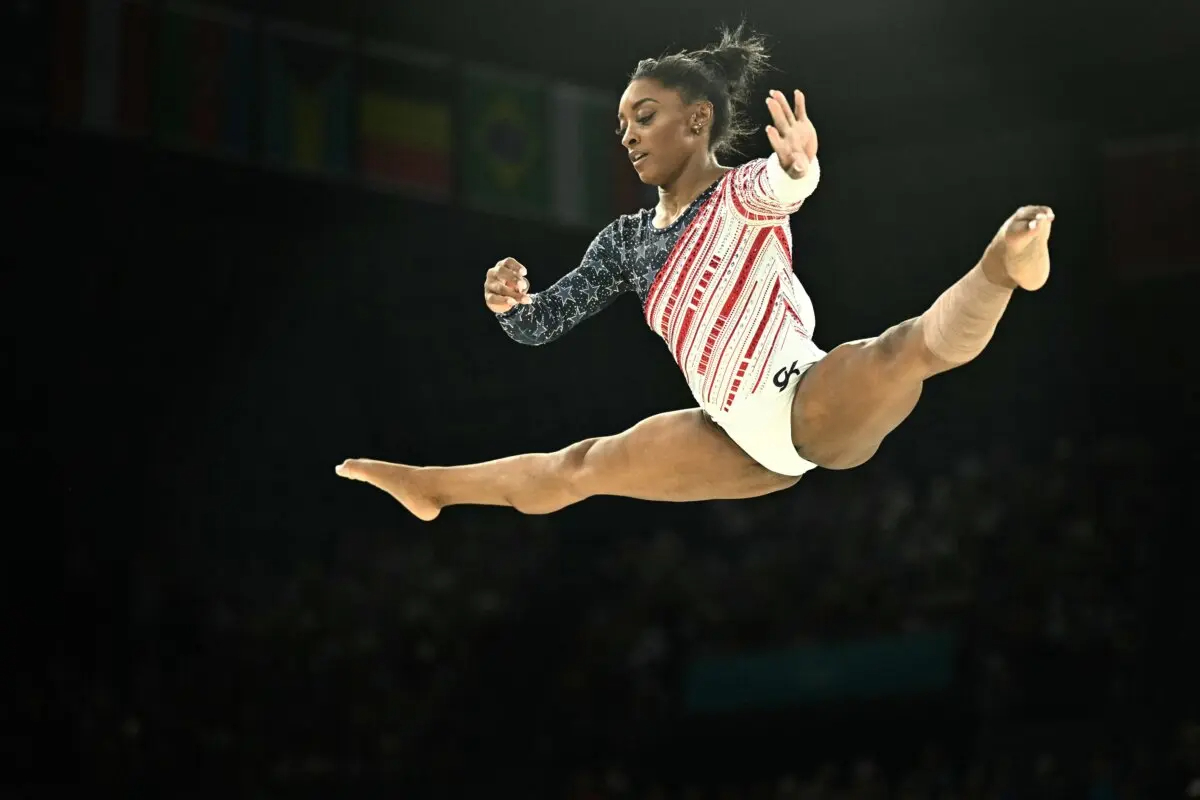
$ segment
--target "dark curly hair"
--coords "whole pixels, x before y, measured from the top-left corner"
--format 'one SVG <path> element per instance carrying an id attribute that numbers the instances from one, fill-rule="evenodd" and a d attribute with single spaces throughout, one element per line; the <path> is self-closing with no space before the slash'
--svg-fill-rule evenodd
<path id="1" fill-rule="evenodd" d="M 686 104 L 706 100 L 712 103 L 714 108 L 710 145 L 715 152 L 735 152 L 737 143 L 756 129 L 745 118 L 742 110 L 754 80 L 767 69 L 769 60 L 762 36 L 747 31 L 744 21 L 734 30 L 722 29 L 720 42 L 699 50 L 681 52 L 639 62 L 629 80 L 644 78 L 657 80 L 664 86 L 678 91 Z"/>

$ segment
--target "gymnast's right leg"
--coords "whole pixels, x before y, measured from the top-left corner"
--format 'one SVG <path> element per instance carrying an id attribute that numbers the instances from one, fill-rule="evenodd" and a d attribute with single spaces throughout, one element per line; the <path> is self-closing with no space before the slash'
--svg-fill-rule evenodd
<path id="1" fill-rule="evenodd" d="M 798 478 L 771 473 L 744 453 L 722 430 L 698 409 L 656 414 L 618 435 L 584 440 L 556 452 L 524 454 L 473 465 L 449 467 L 415 467 L 365 459 L 349 459 L 336 469 L 339 476 L 365 482 L 387 492 L 421 520 L 433 520 L 445 506 L 468 504 L 510 506 L 526 514 L 548 514 L 590 497 L 604 495 L 668 502 L 686 502 L 722 499 L 741 499 L 768 494 L 794 485 Z"/>

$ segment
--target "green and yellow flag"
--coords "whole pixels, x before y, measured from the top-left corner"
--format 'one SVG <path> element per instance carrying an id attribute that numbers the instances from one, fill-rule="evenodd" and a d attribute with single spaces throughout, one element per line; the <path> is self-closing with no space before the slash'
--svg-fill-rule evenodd
<path id="1" fill-rule="evenodd" d="M 552 178 L 554 166 L 549 123 L 550 93 L 546 81 L 482 67 L 471 66 L 464 69 L 459 110 L 463 128 L 459 166 L 465 202 L 472 208 L 541 218 L 550 215 L 553 197 Z"/>

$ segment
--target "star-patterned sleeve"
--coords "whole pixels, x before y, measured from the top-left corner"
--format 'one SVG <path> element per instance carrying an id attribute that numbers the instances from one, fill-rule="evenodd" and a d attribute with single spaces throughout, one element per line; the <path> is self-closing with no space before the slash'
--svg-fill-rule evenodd
<path id="1" fill-rule="evenodd" d="M 543 292 L 530 294 L 532 304 L 518 306 L 497 316 L 501 326 L 513 340 L 525 345 L 543 345 L 558 338 L 587 318 L 604 309 L 621 294 L 634 288 L 633 283 L 625 270 L 617 238 L 618 221 L 614 221 L 597 235 L 588 248 L 579 266 Z"/>

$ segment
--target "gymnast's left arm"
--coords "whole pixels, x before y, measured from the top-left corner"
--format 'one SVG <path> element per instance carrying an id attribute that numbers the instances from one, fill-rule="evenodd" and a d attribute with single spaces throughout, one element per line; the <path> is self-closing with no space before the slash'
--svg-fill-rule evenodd
<path id="1" fill-rule="evenodd" d="M 580 265 L 543 292 L 528 295 L 528 300 L 496 315 L 503 330 L 517 343 L 536 346 L 548 343 L 558 338 L 586 319 L 606 308 L 622 293 L 632 290 L 633 284 L 624 267 L 616 235 L 618 222 L 613 222 L 597 235 L 586 251 Z"/>

